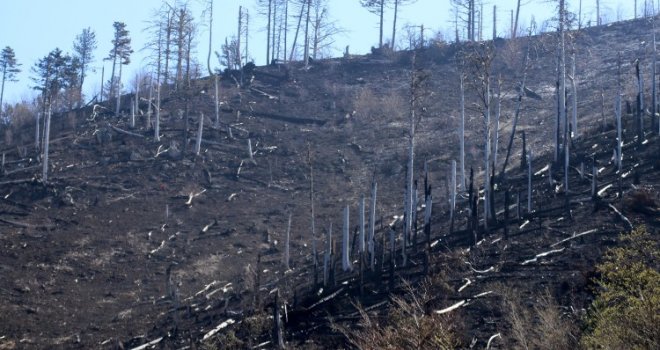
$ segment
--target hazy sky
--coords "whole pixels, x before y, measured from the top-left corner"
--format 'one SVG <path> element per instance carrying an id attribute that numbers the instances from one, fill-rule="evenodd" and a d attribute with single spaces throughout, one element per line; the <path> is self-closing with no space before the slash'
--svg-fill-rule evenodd
<path id="1" fill-rule="evenodd" d="M 132 47 L 135 51 L 132 57 L 132 62 L 124 71 L 124 77 L 133 76 L 146 65 L 146 52 L 140 50 L 148 39 L 147 34 L 143 31 L 154 10 L 160 6 L 162 0 L 0 0 L 0 49 L 8 45 L 14 49 L 18 62 L 22 64 L 18 83 L 7 83 L 5 87 L 5 102 L 10 103 L 32 98 L 37 93 L 32 90 L 31 69 L 35 62 L 57 47 L 66 52 L 71 52 L 74 39 L 85 27 L 91 27 L 96 33 L 99 48 L 94 52 L 95 60 L 91 65 L 97 72 L 90 72 L 85 82 L 84 92 L 89 96 L 98 92 L 100 85 L 100 74 L 103 61 L 110 51 L 114 20 L 125 22 L 132 38 Z M 336 38 L 334 57 L 340 55 L 349 44 L 351 53 L 360 54 L 365 53 L 378 42 L 378 17 L 359 6 L 359 0 L 328 0 L 330 15 L 346 32 Z M 232 35 L 236 32 L 238 7 L 242 5 L 250 10 L 250 54 L 259 66 L 265 63 L 265 21 L 255 8 L 256 0 L 214 0 L 214 49 L 218 51 L 225 37 Z M 399 28 L 408 25 L 424 25 L 428 30 L 425 35 L 430 36 L 439 31 L 453 38 L 452 16 L 448 0 L 418 0 L 415 4 L 401 8 L 398 23 Z M 492 9 L 495 4 L 498 9 L 498 32 L 502 37 L 508 33 L 510 11 L 514 8 L 516 0 L 489 0 L 484 8 L 484 37 L 492 36 Z M 521 23 L 528 23 L 533 14 L 539 24 L 554 14 L 553 6 L 546 0 L 533 0 L 521 10 Z M 631 18 L 633 11 L 633 0 L 600 0 L 604 5 L 603 16 L 615 21 L 618 17 Z M 197 58 L 201 62 L 206 62 L 208 30 L 202 27 L 198 36 Z M 595 21 L 595 0 L 582 0 L 583 22 Z M 391 36 L 392 11 L 387 11 L 386 16 L 384 40 L 388 41 Z M 201 17 L 201 0 L 189 0 L 197 18 Z M 568 0 L 572 11 L 577 12 L 578 0 Z M 400 39 L 404 37 L 401 28 L 396 36 Z M 211 63 L 217 65 L 217 61 L 214 56 Z M 110 69 L 110 64 L 105 62 L 106 69 Z"/>

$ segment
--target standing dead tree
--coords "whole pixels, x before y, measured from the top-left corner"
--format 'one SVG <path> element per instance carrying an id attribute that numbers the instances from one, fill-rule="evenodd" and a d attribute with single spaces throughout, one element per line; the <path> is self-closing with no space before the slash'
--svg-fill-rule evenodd
<path id="1" fill-rule="evenodd" d="M 416 204 L 414 201 L 414 169 L 415 147 L 415 135 L 417 126 L 421 120 L 422 114 L 418 110 L 423 103 L 424 94 L 426 93 L 426 86 L 428 75 L 424 73 L 416 67 L 416 53 L 413 52 L 412 57 L 409 92 L 409 111 L 407 139 L 408 139 L 408 155 L 404 209 L 404 241 L 402 250 L 405 257 L 405 252 L 407 243 L 413 228 L 413 210 L 416 210 Z"/>
<path id="2" fill-rule="evenodd" d="M 490 206 L 492 193 L 491 170 L 492 159 L 491 124 L 492 95 L 491 82 L 491 67 L 494 57 L 495 52 L 491 43 L 479 43 L 470 46 L 465 53 L 471 77 L 470 83 L 478 99 L 478 107 L 484 119 L 484 212 L 484 228 L 488 229 L 488 222 L 494 212 Z"/>
<path id="3" fill-rule="evenodd" d="M 379 48 L 383 48 L 383 42 L 384 20 L 384 14 L 386 5 L 389 3 L 389 0 L 360 0 L 361 5 L 365 8 L 370 12 L 374 14 L 379 16 Z"/>

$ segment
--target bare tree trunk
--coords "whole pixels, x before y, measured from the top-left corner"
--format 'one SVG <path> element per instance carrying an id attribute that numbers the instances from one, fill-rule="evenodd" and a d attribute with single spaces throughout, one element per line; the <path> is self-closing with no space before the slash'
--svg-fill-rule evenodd
<path id="1" fill-rule="evenodd" d="M 317 277 L 316 268 L 318 264 L 317 257 L 317 249 L 315 227 L 315 218 L 314 195 L 314 179 L 313 164 L 312 159 L 311 146 L 308 145 L 308 160 L 310 175 L 310 203 L 311 225 L 312 253 L 313 257 L 314 275 L 314 285 L 318 284 L 317 283 Z"/>
<path id="2" fill-rule="evenodd" d="M 218 128 L 220 127 L 220 113 L 219 92 L 219 81 L 218 74 L 214 74 L 214 97 L 215 107 L 215 127 Z"/>
<path id="3" fill-rule="evenodd" d="M 495 4 L 493 7 L 493 33 L 492 40 L 496 40 L 497 36 L 497 7 Z"/>
<path id="4" fill-rule="evenodd" d="M 528 199 L 527 208 L 527 212 L 530 213 L 532 212 L 532 178 L 533 174 L 532 169 L 532 150 L 530 149 L 528 153 L 527 166 L 528 164 L 528 190 L 527 201 Z"/>
<path id="5" fill-rule="evenodd" d="M 600 0 L 596 0 L 596 8 L 597 22 L 597 26 L 599 26 L 603 23 L 601 21 L 600 8 Z"/>
<path id="6" fill-rule="evenodd" d="M 305 6 L 308 2 L 303 2 L 301 5 L 300 13 L 298 17 L 298 24 L 297 24 L 293 42 L 290 55 L 289 57 L 289 61 L 293 61 L 294 56 L 296 47 L 297 40 L 300 28 L 302 22 L 302 18 L 304 14 Z"/>
<path id="7" fill-rule="evenodd" d="M 276 59 L 280 53 L 276 52 L 276 46 L 280 45 L 276 45 L 276 41 L 277 35 L 280 32 L 275 30 L 276 27 L 277 29 L 277 15 L 278 3 L 276 0 L 273 4 L 273 12 L 272 19 L 273 17 L 272 26 L 272 34 L 271 38 L 266 39 L 271 41 L 271 58 L 270 56 L 271 61 Z"/>
<path id="8" fill-rule="evenodd" d="M 195 148 L 195 152 L 196 156 L 199 156 L 201 151 L 201 145 L 203 133 L 204 123 L 204 114 L 200 113 L 198 124 L 198 130 L 196 140 Z"/>
<path id="9" fill-rule="evenodd" d="M 267 65 L 271 63 L 270 61 L 271 55 L 270 56 L 271 44 L 270 40 L 271 34 L 271 24 L 272 4 L 273 0 L 268 0 L 268 8 L 267 29 L 267 41 L 266 39 L 267 47 L 267 52 L 266 56 L 267 60 Z"/>
<path id="10" fill-rule="evenodd" d="M 565 23 L 565 0 L 560 0 L 559 11 L 559 57 L 558 62 L 559 66 L 558 73 L 559 74 L 558 81 L 558 104 L 557 127 L 555 138 L 556 143 L 555 148 L 555 162 L 556 164 L 559 160 L 560 151 L 559 150 L 561 142 L 560 141 L 560 126 L 561 122 L 566 120 L 566 104 L 565 99 L 566 89 L 565 78 L 566 80 L 565 65 L 565 35 L 564 31 Z M 566 123 L 563 127 L 567 128 Z"/>
<path id="11" fill-rule="evenodd" d="M 370 211 L 369 230 L 369 236 L 368 240 L 369 244 L 368 248 L 371 255 L 371 266 L 372 272 L 375 268 L 375 254 L 376 256 L 375 247 L 375 230 L 376 208 L 377 186 L 377 182 L 372 178 L 371 201 Z"/>
<path id="12" fill-rule="evenodd" d="M 307 3 L 306 19 L 305 24 L 305 31 L 304 62 L 306 68 L 309 64 L 309 26 L 310 18 L 311 0 L 308 0 Z"/>
<path id="13" fill-rule="evenodd" d="M 658 104 L 657 97 L 657 76 L 657 53 L 655 21 L 655 14 L 652 20 L 652 28 L 653 32 L 652 39 L 653 46 L 652 59 L 652 87 L 651 91 L 652 95 L 651 120 L 651 129 L 655 128 L 656 124 L 658 121 L 658 112 L 657 108 Z"/>
<path id="14" fill-rule="evenodd" d="M 415 140 L 415 124 L 416 120 L 415 105 L 416 93 L 415 70 L 416 59 L 413 55 L 411 74 L 409 110 L 408 153 L 407 178 L 406 182 L 405 213 L 406 220 L 405 222 L 403 251 L 405 252 L 408 235 L 411 231 L 412 227 L 413 207 L 413 194 L 414 172 L 414 156 L 415 152 L 414 148 Z M 404 266 L 405 264 L 405 254 L 404 256 Z"/>
<path id="15" fill-rule="evenodd" d="M 568 135 L 571 137 L 578 137 L 579 135 L 578 129 L 577 108 L 578 107 L 577 98 L 576 71 L 576 55 L 573 51 L 572 58 L 572 74 L 571 79 L 572 101 L 572 135 Z"/>
<path id="16" fill-rule="evenodd" d="M 35 123 L 35 149 L 37 153 L 39 153 L 41 149 L 41 139 L 40 124 L 40 120 L 41 112 L 37 112 L 36 114 Z"/>
<path id="17" fill-rule="evenodd" d="M 483 41 L 483 12 L 484 14 L 483 7 L 483 3 L 481 3 L 480 6 L 479 14 L 479 18 L 478 37 L 480 42 Z"/>
<path id="18" fill-rule="evenodd" d="M 324 286 L 328 286 L 329 280 L 329 275 L 332 262 L 332 245 L 333 247 L 332 239 L 332 224 L 331 222 L 327 231 L 326 242 L 326 249 L 324 257 L 324 273 L 323 282 Z"/>
<path id="19" fill-rule="evenodd" d="M 643 134 L 644 127 L 643 123 L 644 111 L 644 106 L 643 83 L 643 78 L 641 72 L 639 58 L 636 62 L 636 72 L 638 83 L 637 109 L 637 141 L 638 145 L 642 146 L 644 139 L 644 132 Z"/>
<path id="20" fill-rule="evenodd" d="M 395 40 L 397 27 L 398 8 L 400 0 L 394 0 L 394 12 L 392 32 L 391 45 L 393 50 L 394 50 L 396 42 Z"/>
<path id="21" fill-rule="evenodd" d="M 116 112 L 115 114 L 118 118 L 120 114 L 121 100 L 121 86 L 122 66 L 121 60 L 120 58 L 119 71 L 119 75 L 117 79 L 116 103 Z"/>
<path id="22" fill-rule="evenodd" d="M 385 0 L 380 0 L 380 9 L 379 13 L 380 19 L 379 24 L 380 22 L 379 29 L 379 48 L 383 48 L 383 39 L 384 19 L 384 6 Z"/>
<path id="23" fill-rule="evenodd" d="M 135 128 L 135 108 L 136 110 L 135 103 L 135 99 L 131 99 L 130 109 L 131 109 L 130 128 L 133 129 Z"/>
<path id="24" fill-rule="evenodd" d="M 285 238 L 284 257 L 284 267 L 286 271 L 290 270 L 290 232 L 291 228 L 292 214 L 290 213 L 288 218 L 288 222 L 286 234 Z"/>
<path id="25" fill-rule="evenodd" d="M 135 113 L 140 113 L 139 106 L 139 100 L 140 86 L 141 80 L 139 75 L 137 73 L 136 75 L 136 84 L 134 100 L 135 108 Z"/>
<path id="26" fill-rule="evenodd" d="M 491 98 L 490 91 L 490 77 L 486 77 L 485 86 L 485 104 L 484 108 L 485 126 L 486 132 L 484 150 L 484 181 L 485 185 L 484 190 L 484 226 L 487 230 L 490 211 L 489 208 L 491 192 L 490 191 L 490 175 L 491 149 L 491 122 L 490 99 Z"/>
<path id="27" fill-rule="evenodd" d="M 582 0 L 579 0 L 578 13 L 578 30 L 582 29 Z"/>
<path id="28" fill-rule="evenodd" d="M 155 142 L 160 142 L 160 105 L 161 101 L 160 94 L 161 87 L 160 86 L 160 76 L 157 80 L 156 100 L 156 104 L 155 109 L 156 109 L 155 114 L 154 138 Z"/>
<path id="29" fill-rule="evenodd" d="M 349 242 L 349 229 L 350 231 L 349 222 L 349 207 L 347 204 L 344 209 L 343 216 L 343 225 L 342 248 L 342 268 L 345 272 L 351 270 L 350 256 L 349 247 L 350 247 Z"/>
<path id="30" fill-rule="evenodd" d="M 148 98 L 147 115 L 147 119 L 146 126 L 148 130 L 152 127 L 151 123 L 151 119 L 153 111 L 152 103 L 153 97 L 153 72 L 152 72 L 149 77 L 149 93 Z"/>
<path id="31" fill-rule="evenodd" d="M 517 35 L 517 32 L 519 24 L 519 19 L 521 4 L 521 0 L 517 0 L 516 6 L 515 17 L 515 21 L 513 22 L 512 33 L 512 39 L 515 39 Z M 564 0 L 560 0 L 562 1 Z"/>
<path id="32" fill-rule="evenodd" d="M 456 180 L 456 161 L 452 160 L 451 164 L 450 191 L 450 215 L 451 227 L 452 227 L 451 231 L 453 232 L 453 226 L 455 214 L 456 200 L 456 189 L 457 185 Z"/>
<path id="33" fill-rule="evenodd" d="M 104 83 L 105 85 L 104 79 L 104 75 L 105 67 L 103 64 L 102 68 L 101 81 L 100 93 L 99 98 L 99 103 L 101 103 L 103 102 L 104 88 Z"/>
<path id="34" fill-rule="evenodd" d="M 359 229 L 358 250 L 361 256 L 365 251 L 365 197 L 363 194 L 360 199 L 359 206 Z"/>
<path id="35" fill-rule="evenodd" d="M 42 166 L 43 164 L 42 173 L 42 180 L 43 184 L 48 184 L 48 176 L 49 154 L 49 145 L 50 129 L 52 110 L 51 98 L 49 96 L 48 101 L 47 112 L 46 116 L 44 134 L 44 144 L 43 159 Z"/>
<path id="36" fill-rule="evenodd" d="M 283 0 L 285 1 L 284 6 L 285 6 L 284 11 L 285 11 L 284 20 L 284 33 L 283 52 L 283 60 L 286 61 L 287 52 L 288 46 L 287 48 L 288 32 L 288 8 L 289 0 Z"/>
<path id="37" fill-rule="evenodd" d="M 460 72 L 460 110 L 461 118 L 459 134 L 460 152 L 460 167 L 461 177 L 460 186 L 463 191 L 467 190 L 466 189 L 466 184 L 465 161 L 465 95 L 464 80 L 464 76 L 462 72 Z"/>
<path id="38" fill-rule="evenodd" d="M 502 85 L 501 76 L 498 80 L 498 90 L 496 103 L 495 118 L 494 136 L 493 143 L 493 149 L 492 158 L 493 168 L 496 168 L 497 164 L 498 153 L 499 135 L 500 120 L 501 110 L 501 83 Z"/>

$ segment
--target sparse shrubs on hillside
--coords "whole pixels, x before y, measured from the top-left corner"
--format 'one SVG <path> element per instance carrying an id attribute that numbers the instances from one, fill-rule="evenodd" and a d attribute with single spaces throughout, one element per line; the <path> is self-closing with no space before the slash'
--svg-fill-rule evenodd
<path id="1" fill-rule="evenodd" d="M 432 311 L 433 304 L 436 300 L 438 293 L 437 289 L 446 287 L 446 285 L 428 281 L 420 287 L 413 290 L 412 286 L 408 285 L 408 292 L 403 296 L 392 296 L 390 309 L 384 317 L 369 313 L 363 306 L 357 305 L 360 316 L 358 327 L 350 329 L 342 326 L 335 326 L 355 348 L 363 350 L 390 349 L 456 349 L 461 345 L 458 328 L 460 324 L 456 313 L 444 314 L 438 314 Z"/>
<path id="2" fill-rule="evenodd" d="M 575 349 L 577 345 L 576 330 L 576 323 L 572 318 L 572 314 L 564 312 L 562 307 L 558 305 L 554 297 L 547 291 L 539 296 L 534 296 L 534 303 L 531 307 L 526 304 L 524 296 L 521 291 L 504 285 L 499 285 L 494 288 L 500 296 L 502 301 L 502 311 L 510 329 L 503 333 L 506 348 L 513 349 L 533 349 L 554 350 Z"/>
<path id="3" fill-rule="evenodd" d="M 586 331 L 581 340 L 582 347 L 589 349 L 660 349 L 660 272 L 658 272 L 658 261 L 660 250 L 658 244 L 645 229 L 641 227 L 621 237 L 622 246 L 609 250 L 605 257 L 604 262 L 597 266 L 597 272 L 601 275 L 596 281 L 598 285 L 597 294 L 586 320 Z"/>

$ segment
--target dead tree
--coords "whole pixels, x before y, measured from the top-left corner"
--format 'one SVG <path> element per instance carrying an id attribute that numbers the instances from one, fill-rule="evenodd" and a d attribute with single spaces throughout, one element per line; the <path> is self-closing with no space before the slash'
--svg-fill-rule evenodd
<path id="1" fill-rule="evenodd" d="M 363 194 L 360 199 L 359 206 L 359 229 L 358 250 L 361 256 L 365 251 L 365 197 Z"/>
<path id="2" fill-rule="evenodd" d="M 42 180 L 44 184 L 47 184 L 48 180 L 49 151 L 50 126 L 51 122 L 52 108 L 52 104 L 50 96 L 47 100 L 47 109 L 45 123 L 44 132 L 43 155 L 42 166 L 43 164 L 42 171 Z"/>
<path id="3" fill-rule="evenodd" d="M 344 207 L 343 218 L 342 253 L 342 268 L 345 272 L 351 270 L 350 254 L 349 247 L 349 229 L 350 231 L 349 222 L 349 210 L 350 210 L 347 204 L 345 208 Z"/>
<path id="4" fill-rule="evenodd" d="M 652 85 L 651 94 L 652 92 L 651 101 L 652 105 L 651 110 L 651 128 L 653 129 L 658 121 L 657 109 L 658 105 L 657 96 L 657 79 L 656 75 L 657 65 L 657 48 L 656 41 L 655 16 L 653 16 L 652 21 L 652 29 L 653 33 L 652 38 L 652 46 L 653 44 L 652 53 Z M 660 123 L 657 130 L 660 135 Z"/>
<path id="5" fill-rule="evenodd" d="M 283 261 L 285 270 L 290 270 L 290 235 L 291 225 L 292 215 L 290 212 L 288 219 L 287 229 L 285 237 L 284 257 Z"/>
<path id="6" fill-rule="evenodd" d="M 572 124 L 570 128 L 572 131 L 569 135 L 570 138 L 575 138 L 579 136 L 578 125 L 577 111 L 578 105 L 577 98 L 576 69 L 576 54 L 574 48 L 571 58 L 571 69 L 572 73 L 570 77 L 571 83 L 571 91 L 572 113 Z"/>
<path id="7" fill-rule="evenodd" d="M 620 176 L 622 167 L 622 147 L 623 143 L 622 136 L 622 110 L 621 99 L 622 93 L 621 70 L 622 63 L 621 58 L 621 54 L 619 53 L 617 65 L 617 90 L 615 98 L 615 109 L 617 129 L 616 161 L 618 168 L 618 172 Z"/>
<path id="8" fill-rule="evenodd" d="M 314 286 L 318 285 L 317 284 L 317 267 L 318 263 L 316 242 L 315 223 L 314 197 L 314 176 L 312 158 L 311 145 L 308 144 L 308 155 L 307 160 L 309 165 L 310 177 L 310 203 L 311 225 L 312 253 L 313 262 L 314 270 Z"/>
<path id="9" fill-rule="evenodd" d="M 636 119 L 637 135 L 637 144 L 641 147 L 643 143 L 644 139 L 644 134 L 643 130 L 644 128 L 643 123 L 644 109 L 643 80 L 640 67 L 640 61 L 638 58 L 635 62 L 635 68 L 637 79 L 638 84 L 637 107 Z"/>
<path id="10" fill-rule="evenodd" d="M 326 249 L 324 257 L 324 273 L 323 282 L 324 286 L 328 287 L 330 280 L 330 270 L 332 267 L 333 256 L 332 255 L 332 249 L 333 245 L 332 240 L 332 224 L 331 222 L 327 231 L 326 240 Z"/>
<path id="11" fill-rule="evenodd" d="M 565 100 L 566 92 L 566 75 L 565 52 L 565 27 L 566 21 L 565 0 L 559 0 L 559 16 L 558 63 L 558 77 L 557 86 L 558 106 L 558 110 L 556 123 L 555 146 L 555 163 L 558 163 L 560 154 L 560 147 L 561 139 L 560 135 L 561 131 L 561 123 L 566 120 L 566 104 Z"/>
<path id="12" fill-rule="evenodd" d="M 459 72 L 460 94 L 460 125 L 459 134 L 460 156 L 460 170 L 461 176 L 460 187 L 464 192 L 466 188 L 465 157 L 465 99 L 464 76 L 463 72 Z"/>
<path id="13" fill-rule="evenodd" d="M 532 212 L 532 178 L 533 174 L 532 169 L 532 151 L 530 148 L 528 155 L 527 163 L 528 165 L 528 169 L 527 200 L 528 200 L 527 207 L 527 212 L 530 213 Z"/>
<path id="14" fill-rule="evenodd" d="M 196 139 L 195 150 L 195 155 L 199 157 L 201 150 L 201 145 L 203 133 L 204 123 L 204 115 L 205 114 L 201 113 L 200 114 L 198 122 L 198 130 Z M 251 155 L 251 150 L 250 153 Z"/>
<path id="15" fill-rule="evenodd" d="M 372 179 L 371 196 L 370 214 L 369 221 L 369 230 L 368 247 L 371 257 L 371 268 L 373 272 L 375 265 L 375 254 L 376 256 L 375 247 L 375 229 L 376 209 L 377 187 L 377 183 L 374 176 L 374 179 Z"/>

